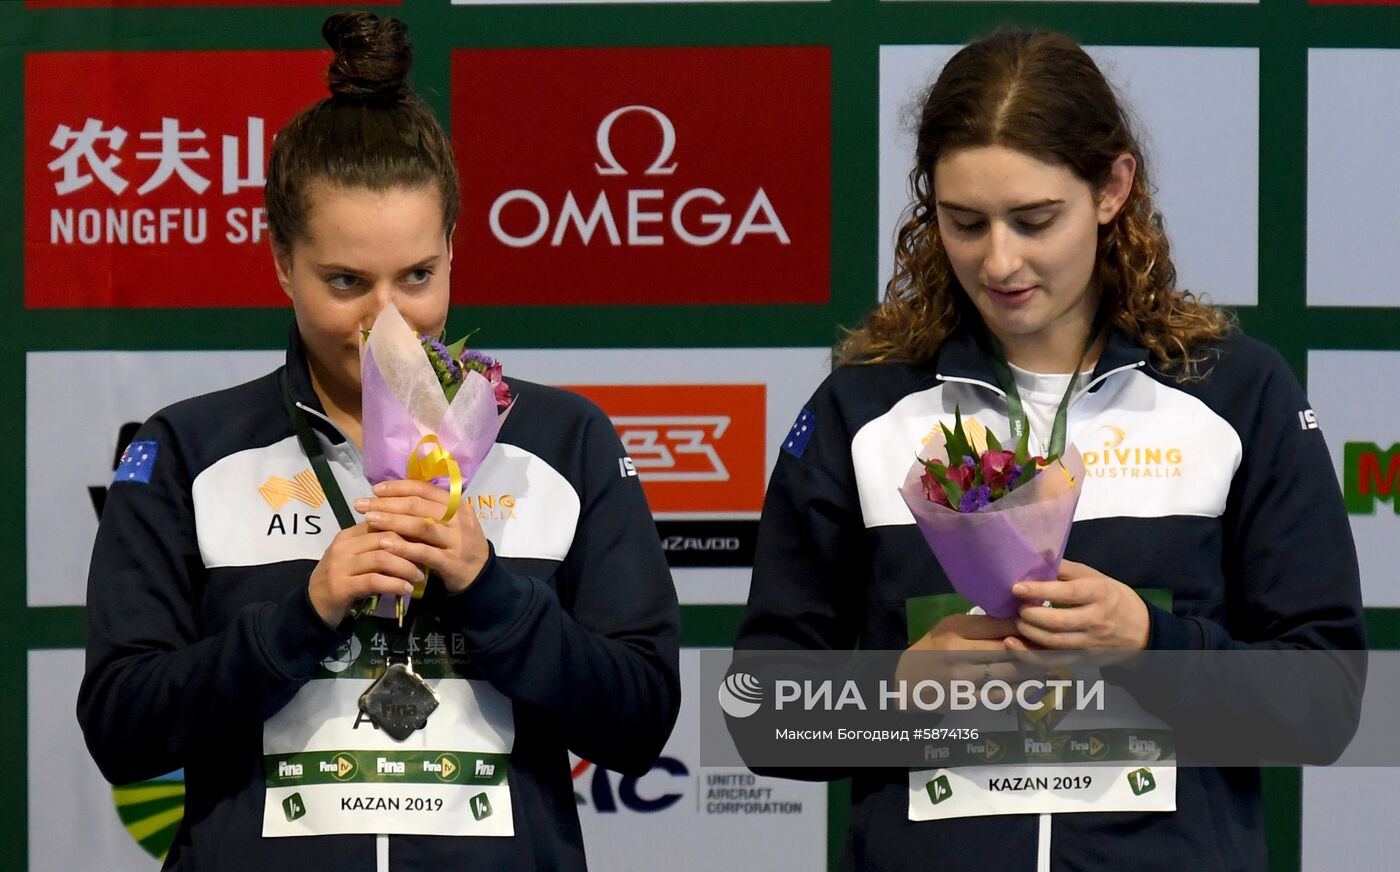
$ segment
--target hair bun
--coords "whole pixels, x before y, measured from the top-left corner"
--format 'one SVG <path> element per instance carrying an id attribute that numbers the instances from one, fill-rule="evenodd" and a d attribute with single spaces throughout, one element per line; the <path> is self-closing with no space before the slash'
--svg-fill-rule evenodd
<path id="1" fill-rule="evenodd" d="M 412 48 L 405 23 L 393 18 L 381 18 L 371 13 L 359 11 L 333 14 L 325 22 L 322 29 L 323 37 L 336 54 L 327 73 L 328 86 L 335 97 L 361 101 L 395 101 L 409 96 L 412 92 L 407 80 L 412 63 Z"/>

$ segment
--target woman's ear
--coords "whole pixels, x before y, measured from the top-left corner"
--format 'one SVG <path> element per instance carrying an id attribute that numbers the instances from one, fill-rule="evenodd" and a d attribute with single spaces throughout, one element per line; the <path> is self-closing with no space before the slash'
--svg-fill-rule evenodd
<path id="1" fill-rule="evenodd" d="M 292 271 L 292 257 L 290 247 L 279 244 L 274 241 L 271 245 L 275 267 L 279 283 L 288 298 L 293 299 L 291 271 Z"/>
<path id="2" fill-rule="evenodd" d="M 1109 180 L 1101 192 L 1097 202 L 1098 223 L 1106 225 L 1114 220 L 1130 195 L 1136 172 L 1136 159 L 1132 154 L 1124 153 L 1116 158 L 1111 168 Z"/>

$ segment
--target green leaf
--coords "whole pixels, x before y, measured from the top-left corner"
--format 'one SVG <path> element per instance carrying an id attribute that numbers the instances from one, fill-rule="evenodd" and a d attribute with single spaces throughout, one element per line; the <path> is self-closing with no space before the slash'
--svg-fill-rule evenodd
<path id="1" fill-rule="evenodd" d="M 972 453 L 963 430 L 959 416 L 956 421 L 954 430 L 949 430 L 946 425 L 939 424 L 945 436 L 945 445 L 950 467 L 962 463 L 962 458 Z"/>
<path id="2" fill-rule="evenodd" d="M 987 430 L 986 434 L 987 446 L 990 451 L 999 452 L 1003 450 L 1000 442 L 991 430 Z"/>
<path id="3" fill-rule="evenodd" d="M 941 471 L 935 469 L 926 463 L 925 467 L 942 489 L 953 507 L 959 506 L 964 494 L 963 489 L 956 483 L 951 480 Z"/>

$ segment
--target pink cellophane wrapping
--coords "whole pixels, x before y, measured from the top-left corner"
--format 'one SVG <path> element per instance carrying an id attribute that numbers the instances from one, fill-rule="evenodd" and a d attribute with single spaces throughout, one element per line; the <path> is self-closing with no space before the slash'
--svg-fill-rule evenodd
<path id="1" fill-rule="evenodd" d="M 1084 480 L 1085 466 L 1077 449 L 1071 444 L 1063 457 L 1041 470 L 1029 484 L 1016 489 L 977 512 L 962 513 L 927 500 L 921 480 L 925 468 L 917 461 L 912 464 L 900 492 L 918 527 L 955 589 L 993 617 L 1004 618 L 1015 617 L 1020 603 L 1010 590 L 1020 580 L 1056 580 Z M 919 458 L 947 460 L 941 429 L 919 454 Z"/>
<path id="2" fill-rule="evenodd" d="M 460 467 L 464 489 L 482 465 L 495 441 L 505 417 L 498 413 L 494 392 L 488 380 L 475 371 L 470 371 L 450 404 L 417 336 L 393 305 L 387 305 L 380 313 L 362 350 L 362 411 L 364 472 L 370 483 L 407 478 L 407 460 L 424 435 L 434 434 Z M 383 597 L 375 614 L 392 617 L 394 613 L 393 598 Z M 446 490 L 449 480 L 441 477 L 432 483 Z"/>

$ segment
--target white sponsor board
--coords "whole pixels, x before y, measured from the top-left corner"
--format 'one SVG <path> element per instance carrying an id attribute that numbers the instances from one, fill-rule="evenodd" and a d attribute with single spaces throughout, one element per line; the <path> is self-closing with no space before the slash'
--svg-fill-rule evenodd
<path id="1" fill-rule="evenodd" d="M 1400 768 L 1330 768 L 1304 767 L 1302 781 L 1301 872 L 1332 872 L 1341 868 L 1353 872 L 1392 872 L 1396 867 L 1396 857 L 1400 852 L 1400 832 L 1395 825 L 1395 798 L 1400 789 Z"/>
<path id="2" fill-rule="evenodd" d="M 827 784 L 755 776 L 742 768 L 700 768 L 700 704 L 696 694 L 715 692 L 700 686 L 700 649 L 681 650 L 682 704 L 678 722 L 657 766 L 641 778 L 630 780 L 588 764 L 576 765 L 574 784 L 590 870 L 597 872 L 636 872 L 731 869 L 814 870 L 827 868 Z"/>
<path id="3" fill-rule="evenodd" d="M 105 782 L 87 751 L 73 709 L 83 671 L 84 657 L 82 650 L 40 650 L 28 652 L 28 855 L 30 872 L 156 872 L 162 863 L 144 851 L 123 826 L 116 810 L 112 788 Z"/>
<path id="4" fill-rule="evenodd" d="M 285 359 L 284 351 L 156 352 L 32 352 L 26 356 L 26 489 L 27 601 L 30 606 L 83 605 L 89 561 L 98 519 L 95 503 L 111 482 L 122 426 L 141 422 L 170 403 L 253 379 L 275 369 Z M 516 349 L 500 352 L 508 375 L 548 384 L 610 385 L 619 384 L 755 384 L 764 385 L 765 483 L 794 417 L 830 369 L 828 348 L 761 349 Z M 748 569 L 676 569 L 678 593 L 683 603 L 742 603 L 748 595 Z"/>
<path id="5" fill-rule="evenodd" d="M 765 461 L 763 479 L 765 485 L 789 430 L 800 409 L 830 371 L 830 348 L 808 347 L 798 348 L 672 349 L 514 349 L 499 351 L 508 376 L 513 373 L 527 380 L 548 384 L 599 385 L 691 385 L 760 384 L 765 385 Z M 677 568 L 672 570 L 681 604 L 731 604 L 746 602 L 751 574 L 748 568 Z"/>
<path id="6" fill-rule="evenodd" d="M 1259 52 L 1254 48 L 1087 46 L 1087 50 L 1126 101 L 1157 189 L 1154 201 L 1164 218 L 1181 287 L 1206 295 L 1216 304 L 1254 305 L 1258 296 L 1258 154 Z M 879 262 L 878 293 L 881 297 L 893 270 L 894 242 L 902 212 L 910 201 L 908 183 L 915 147 L 914 128 L 922 94 L 960 45 L 887 45 L 880 48 Z"/>
<path id="7" fill-rule="evenodd" d="M 26 354 L 26 531 L 27 601 L 30 606 L 83 605 L 90 557 L 99 518 L 94 503 L 112 481 L 121 428 L 129 422 L 139 423 L 174 402 L 248 381 L 274 370 L 286 359 L 284 351 L 155 352 L 63 351 Z"/>
<path id="8" fill-rule="evenodd" d="M 1314 306 L 1400 306 L 1392 265 L 1396 243 L 1395 226 L 1400 223 L 1400 202 L 1394 194 L 1400 189 L 1400 168 L 1394 160 L 1394 144 L 1400 137 L 1400 114 L 1383 107 L 1400 105 L 1400 49 L 1309 49 L 1308 56 L 1307 225 L 1307 303 Z"/>
<path id="9" fill-rule="evenodd" d="M 1324 433 L 1343 492 L 1358 489 L 1358 481 L 1348 482 L 1344 461 L 1346 443 L 1370 443 L 1382 452 L 1375 474 L 1367 476 L 1367 486 L 1376 497 L 1369 513 L 1354 512 L 1349 515 L 1360 566 L 1363 601 L 1367 607 L 1400 607 L 1400 580 L 1394 570 L 1400 562 L 1400 515 L 1394 510 L 1400 499 L 1400 473 L 1393 475 L 1383 453 L 1400 441 L 1400 404 L 1386 387 L 1400 383 L 1400 351 L 1310 351 L 1308 357 L 1308 393 L 1317 422 Z"/>

